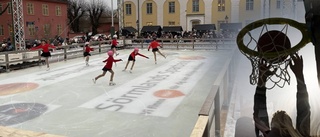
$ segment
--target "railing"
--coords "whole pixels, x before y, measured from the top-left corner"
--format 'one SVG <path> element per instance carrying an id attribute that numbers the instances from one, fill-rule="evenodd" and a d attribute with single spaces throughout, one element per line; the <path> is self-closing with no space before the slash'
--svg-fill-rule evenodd
<path id="1" fill-rule="evenodd" d="M 221 118 L 221 114 L 222 106 L 229 106 L 231 94 L 232 94 L 232 88 L 234 83 L 235 69 L 235 68 L 237 64 L 236 59 L 238 55 L 235 49 L 234 51 L 235 55 L 234 53 L 230 58 L 224 65 L 222 70 L 219 74 L 212 87 L 198 115 L 198 119 L 190 136 L 191 137 L 220 137 L 224 135 L 222 135 L 223 130 L 221 124 L 222 123 Z"/>
<path id="2" fill-rule="evenodd" d="M 159 43 L 166 49 L 193 49 L 191 50 L 200 49 L 210 49 L 217 50 L 220 48 L 230 47 L 235 45 L 235 39 L 229 39 L 214 38 L 210 39 L 158 39 Z M 0 72 L 3 71 L 9 72 L 12 69 L 22 68 L 26 67 L 30 65 L 39 65 L 42 61 L 41 56 L 41 51 L 20 50 L 18 51 L 0 52 Z M 51 54 L 52 56 L 49 61 L 57 61 L 70 59 L 82 56 L 83 48 L 76 48 L 85 45 L 83 44 L 75 44 L 58 47 L 62 50 L 57 50 Z M 119 44 L 119 47 L 124 47 L 131 48 L 133 47 L 148 48 L 151 41 L 150 39 L 125 39 L 121 40 L 118 40 Z M 102 52 L 105 52 L 110 49 L 110 44 L 109 46 L 110 41 L 102 41 L 100 42 L 92 42 L 93 48 L 96 50 L 90 53 L 93 54 L 98 54 Z"/>

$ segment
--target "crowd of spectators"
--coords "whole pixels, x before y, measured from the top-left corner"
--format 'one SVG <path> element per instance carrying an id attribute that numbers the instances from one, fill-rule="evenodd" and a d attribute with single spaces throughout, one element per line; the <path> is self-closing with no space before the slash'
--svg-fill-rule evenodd
<path id="1" fill-rule="evenodd" d="M 12 44 L 10 38 L 6 39 L 2 39 L 4 40 L 1 42 L 0 43 L 1 48 L 0 46 L 0 52 L 9 51 L 13 51 L 14 49 Z"/>

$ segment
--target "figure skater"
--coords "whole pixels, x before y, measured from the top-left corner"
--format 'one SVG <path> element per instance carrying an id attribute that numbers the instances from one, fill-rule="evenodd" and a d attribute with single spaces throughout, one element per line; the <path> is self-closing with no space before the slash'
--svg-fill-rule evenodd
<path id="1" fill-rule="evenodd" d="M 111 50 L 114 51 L 112 52 L 116 54 L 116 56 L 120 54 L 118 52 L 117 54 L 116 48 L 118 44 L 117 40 L 117 36 L 115 34 L 112 39 L 111 46 Z"/>
<path id="2" fill-rule="evenodd" d="M 154 55 L 155 63 L 156 64 L 157 64 L 156 53 L 157 52 L 165 58 L 166 58 L 166 56 L 162 54 L 158 48 L 159 45 L 162 49 L 162 45 L 161 47 L 160 44 L 156 41 L 156 37 L 154 37 L 152 42 L 150 44 L 148 48 L 148 52 L 151 47 L 152 49 L 152 51 Z"/>
<path id="3" fill-rule="evenodd" d="M 91 56 L 90 51 L 95 51 L 93 50 L 95 49 L 90 47 L 90 43 L 88 42 L 85 43 L 85 44 L 83 56 L 85 57 L 85 60 L 86 66 L 90 66 L 89 65 L 88 61 L 89 63 L 89 56 Z"/>
<path id="4" fill-rule="evenodd" d="M 114 72 L 112 69 L 113 62 L 123 61 L 121 60 L 123 59 L 114 59 L 113 57 L 113 53 L 114 55 L 113 51 L 109 50 L 111 51 L 108 51 L 108 56 L 109 56 L 106 60 L 102 61 L 107 63 L 106 64 L 103 68 L 102 71 L 103 69 L 103 73 L 99 75 L 93 79 L 92 79 L 95 84 L 97 79 L 98 80 L 101 76 L 102 78 L 106 73 L 108 71 L 111 73 L 109 85 L 112 86 L 116 84 L 116 83 L 113 82 Z"/>
<path id="5" fill-rule="evenodd" d="M 137 56 L 137 55 L 147 58 L 148 59 L 150 58 L 146 56 L 139 53 L 139 49 L 137 47 L 133 49 L 135 50 L 129 55 L 127 63 L 124 70 L 123 70 L 124 72 L 127 68 L 130 61 L 133 61 L 131 68 L 129 72 L 132 73 L 132 70 L 134 66 L 135 62 L 135 56 Z"/>
<path id="6" fill-rule="evenodd" d="M 50 68 L 48 58 L 51 57 L 51 52 L 50 54 L 49 48 L 51 48 L 55 49 L 56 47 L 47 43 L 45 40 L 41 40 L 41 44 L 38 46 L 31 48 L 30 50 L 42 49 L 42 53 L 41 56 L 45 58 L 45 62 L 47 66 L 47 71 L 51 69 Z"/>

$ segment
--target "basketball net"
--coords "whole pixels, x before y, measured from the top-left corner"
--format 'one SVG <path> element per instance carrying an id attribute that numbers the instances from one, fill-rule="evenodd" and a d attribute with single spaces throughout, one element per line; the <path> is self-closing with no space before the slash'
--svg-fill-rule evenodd
<path id="1" fill-rule="evenodd" d="M 258 52 L 258 55 L 251 54 L 242 50 L 240 50 L 242 54 L 243 54 L 250 60 L 252 67 L 252 72 L 250 75 L 250 84 L 254 85 L 258 83 L 259 77 L 259 69 L 261 60 L 263 60 L 269 68 L 270 72 L 275 72 L 273 75 L 268 77 L 266 81 L 272 81 L 267 84 L 268 83 L 263 83 L 265 84 L 267 89 L 271 89 L 277 86 L 281 88 L 283 88 L 284 87 L 286 83 L 290 84 L 290 76 L 287 70 L 288 67 L 291 60 L 290 57 L 288 57 L 290 53 L 285 53 L 286 49 L 284 49 L 283 50 L 284 45 L 279 45 L 274 43 L 278 43 L 280 42 L 276 42 L 274 38 L 273 38 L 265 45 L 272 45 L 270 51 Z M 252 50 L 257 51 L 258 51 L 258 42 L 251 33 L 250 30 L 247 34 L 249 37 L 248 44 L 247 42 L 246 47 L 250 48 L 250 45 Z M 267 25 L 263 25 L 260 33 L 259 38 L 261 37 L 264 31 L 269 32 L 268 26 Z M 287 23 L 282 29 L 281 32 L 287 35 L 288 27 Z M 275 49 L 283 49 L 282 51 L 279 51 Z M 254 46 L 252 48 L 252 45 L 256 45 Z"/>

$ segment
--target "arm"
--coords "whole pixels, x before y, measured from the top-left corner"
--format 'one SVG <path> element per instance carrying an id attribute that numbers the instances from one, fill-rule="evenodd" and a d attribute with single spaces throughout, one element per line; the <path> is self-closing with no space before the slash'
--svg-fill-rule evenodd
<path id="1" fill-rule="evenodd" d="M 30 50 L 42 49 L 42 45 L 38 45 L 40 46 L 32 47 Z"/>
<path id="2" fill-rule="evenodd" d="M 295 75 L 297 80 L 297 95 L 296 93 L 297 100 L 296 104 L 297 110 L 296 127 L 298 131 L 299 131 L 301 135 L 308 137 L 310 136 L 310 115 L 311 115 L 309 102 L 307 89 L 305 84 L 303 72 L 303 60 L 302 56 L 298 56 L 297 54 L 291 56 L 293 62 L 289 62 L 291 63 L 289 64 L 291 69 Z"/>
<path id="3" fill-rule="evenodd" d="M 264 61 L 262 59 L 259 63 L 259 74 L 258 81 L 255 94 L 254 97 L 254 111 L 253 115 L 255 123 L 256 133 L 257 137 L 259 135 L 259 131 L 263 132 L 263 133 L 265 136 L 270 129 L 267 109 L 266 94 L 266 83 L 269 76 L 273 75 L 276 71 L 276 70 L 271 71 L 270 72 L 271 64 L 267 65 L 268 64 Z"/>
<path id="4" fill-rule="evenodd" d="M 148 59 L 150 58 L 146 56 L 139 53 L 136 54 L 143 57 L 144 57 Z"/>
<path id="5" fill-rule="evenodd" d="M 122 59 L 116 59 L 112 62 L 117 62 L 122 61 Z"/>

